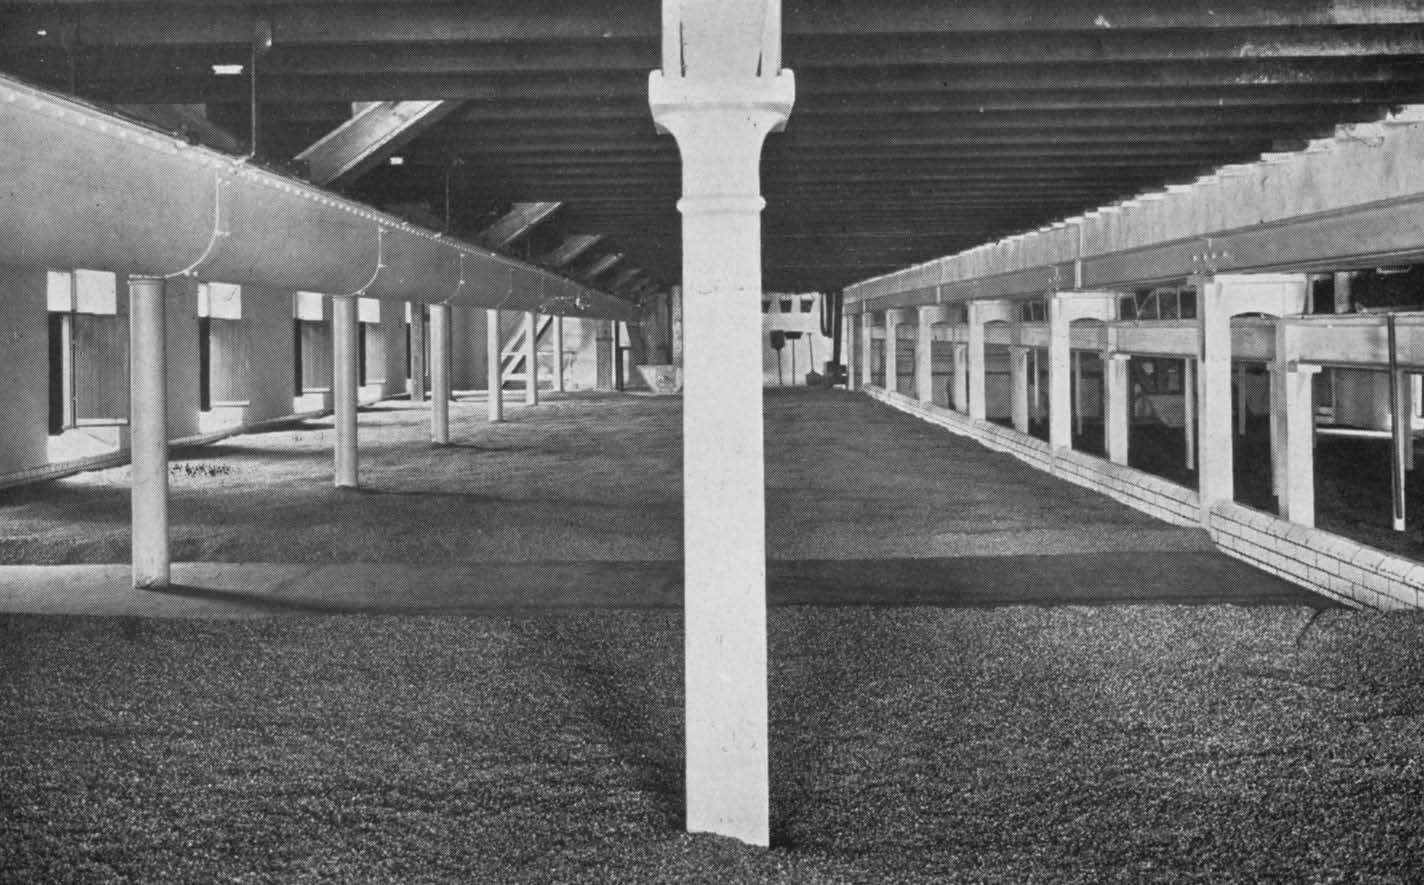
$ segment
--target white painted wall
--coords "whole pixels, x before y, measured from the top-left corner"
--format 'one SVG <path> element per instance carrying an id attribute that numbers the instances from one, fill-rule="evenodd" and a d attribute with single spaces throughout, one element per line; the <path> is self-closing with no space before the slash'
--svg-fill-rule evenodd
<path id="1" fill-rule="evenodd" d="M 46 302 L 46 272 L 44 268 L 0 263 L 0 303 L 5 307 L 0 313 L 0 417 L 0 478 L 27 469 L 44 467 L 48 460 L 48 324 Z"/>
<path id="2" fill-rule="evenodd" d="M 245 398 L 250 402 L 245 419 L 249 422 L 268 420 L 291 415 L 293 402 L 293 352 L 292 291 L 250 287 L 243 287 L 242 328 L 247 338 L 249 361 Z"/>
<path id="3" fill-rule="evenodd" d="M 819 332 L 821 294 L 816 293 L 804 293 L 813 299 L 810 313 L 802 313 L 800 307 L 802 294 L 766 293 L 772 301 L 768 311 L 762 315 L 761 349 L 763 386 L 778 387 L 778 354 L 770 345 L 769 333 L 774 329 L 800 331 L 804 334 L 799 341 L 788 341 L 781 353 L 781 379 L 784 386 L 804 386 L 806 373 L 812 370 L 820 372 L 832 355 L 833 340 Z M 791 298 L 790 312 L 781 311 L 781 299 Z M 793 347 L 795 351 L 795 372 L 791 371 Z"/>

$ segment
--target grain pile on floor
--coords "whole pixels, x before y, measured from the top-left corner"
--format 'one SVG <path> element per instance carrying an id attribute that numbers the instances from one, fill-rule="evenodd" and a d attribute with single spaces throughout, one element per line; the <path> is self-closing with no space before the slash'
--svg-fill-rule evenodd
<path id="1" fill-rule="evenodd" d="M 775 847 L 767 852 L 680 833 L 680 628 L 675 611 L 591 611 L 531 618 L 298 618 L 226 622 L 0 617 L 0 877 L 8 881 L 860 881 L 1416 881 L 1424 862 L 1424 622 L 1421 617 L 1224 606 L 958 610 L 782 607 L 771 614 Z"/>
<path id="2" fill-rule="evenodd" d="M 178 452 L 170 474 L 174 560 L 241 562 L 466 562 L 676 560 L 681 556 L 681 411 L 679 399 L 571 394 L 531 409 L 511 408 L 507 423 L 489 425 L 479 401 L 454 404 L 451 446 L 429 444 L 428 406 L 395 401 L 361 411 L 361 492 L 332 489 L 332 432 L 329 418 Z M 865 558 L 1209 550 L 1204 532 L 1169 526 L 859 396 L 842 392 L 801 391 L 767 397 L 768 546 L 774 558 Z M 118 467 L 0 493 L 0 563 L 102 563 L 128 561 L 129 471 Z"/>

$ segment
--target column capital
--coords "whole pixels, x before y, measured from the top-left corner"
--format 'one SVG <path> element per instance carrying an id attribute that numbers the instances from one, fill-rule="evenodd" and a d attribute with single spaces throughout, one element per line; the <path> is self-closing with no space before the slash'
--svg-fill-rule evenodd
<path id="1" fill-rule="evenodd" d="M 655 124 L 660 132 L 678 135 L 677 127 L 681 116 L 699 112 L 713 114 L 730 112 L 745 115 L 747 111 L 761 111 L 767 116 L 765 120 L 746 118 L 757 124 L 766 124 L 773 132 L 783 128 L 795 100 L 795 79 L 792 70 L 783 69 L 774 76 L 724 77 L 697 79 L 681 76 L 667 77 L 661 69 L 649 73 L 649 102 Z"/>
<path id="2" fill-rule="evenodd" d="M 657 130 L 676 138 L 682 159 L 682 198 L 677 206 L 685 214 L 734 214 L 759 212 L 765 206 L 760 197 L 760 154 L 766 134 L 783 128 L 795 99 L 795 82 L 791 70 L 782 70 L 777 76 L 696 80 L 685 77 L 669 77 L 657 69 L 649 74 L 649 103 Z"/>

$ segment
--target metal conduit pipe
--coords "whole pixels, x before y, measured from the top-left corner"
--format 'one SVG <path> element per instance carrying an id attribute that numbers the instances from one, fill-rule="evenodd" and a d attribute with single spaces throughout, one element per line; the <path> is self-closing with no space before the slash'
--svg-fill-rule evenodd
<path id="1" fill-rule="evenodd" d="M 633 319 L 639 314 L 636 305 L 551 273 L 419 227 L 356 202 L 88 105 L 0 74 L 0 178 L 6 185 L 0 204 L 0 261 L 68 269 L 82 267 L 150 277 L 194 276 L 206 280 L 387 299 L 448 302 L 452 304 L 614 319 Z"/>

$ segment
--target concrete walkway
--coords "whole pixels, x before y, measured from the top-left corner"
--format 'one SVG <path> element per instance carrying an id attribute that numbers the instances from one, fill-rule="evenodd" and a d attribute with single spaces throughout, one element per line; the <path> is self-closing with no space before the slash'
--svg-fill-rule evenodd
<path id="1" fill-rule="evenodd" d="M 326 613 L 507 612 L 564 608 L 676 606 L 680 601 L 680 411 L 675 400 L 575 395 L 513 414 L 509 425 L 485 425 L 475 404 L 455 404 L 455 447 L 433 447 L 424 440 L 425 408 L 392 403 L 362 415 L 364 492 L 341 494 L 329 489 L 330 422 L 307 422 L 283 432 L 237 437 L 175 458 L 175 553 L 203 558 L 174 566 L 174 588 L 164 593 L 133 591 L 125 564 L 113 564 L 128 539 L 124 468 L 88 474 L 0 496 L 0 561 L 0 611 L 179 617 L 236 617 Z M 770 603 L 964 606 L 1151 603 L 1331 606 L 1330 602 L 1215 552 L 1203 531 L 1169 526 L 859 396 L 842 392 L 770 392 L 767 399 L 769 594 Z"/>

